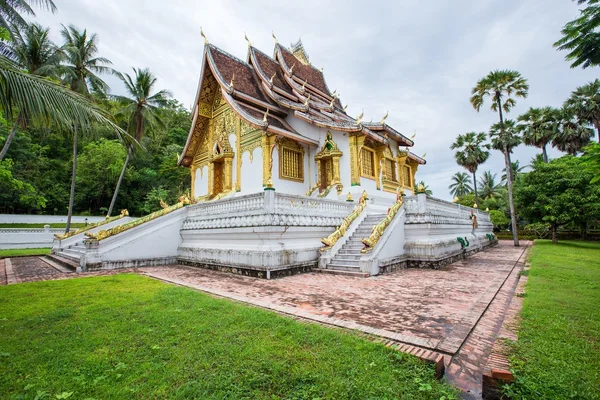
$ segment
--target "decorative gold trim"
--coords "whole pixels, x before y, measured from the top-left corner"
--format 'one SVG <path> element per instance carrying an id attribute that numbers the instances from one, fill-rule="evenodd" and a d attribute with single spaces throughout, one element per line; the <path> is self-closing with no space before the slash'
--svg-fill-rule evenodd
<path id="1" fill-rule="evenodd" d="M 262 154 L 263 164 L 263 186 L 267 186 L 268 182 L 271 181 L 272 183 L 272 152 L 274 148 L 275 144 L 275 136 L 267 133 L 262 136 L 261 141 Z"/>
<path id="2" fill-rule="evenodd" d="M 86 226 L 73 231 L 68 232 L 63 234 L 54 234 L 55 238 L 63 240 L 76 235 L 87 231 L 94 228 L 101 226 L 128 216 L 129 214 L 127 208 L 120 211 L 120 215 L 112 217 L 108 217 L 101 221 L 94 224 L 90 224 Z"/>
<path id="3" fill-rule="evenodd" d="M 130 222 L 105 230 L 94 233 L 85 233 L 85 235 L 94 240 L 100 241 L 128 230 L 138 226 L 142 224 L 153 220 L 170 213 L 183 207 L 186 205 L 191 204 L 189 198 L 185 197 L 183 201 L 179 202 L 172 206 L 160 210 Z"/>
<path id="4" fill-rule="evenodd" d="M 351 224 L 362 212 L 366 207 L 367 194 L 364 190 L 359 200 L 358 207 L 354 210 L 346 217 L 344 219 L 341 225 L 331 234 L 326 238 L 321 239 L 321 241 L 325 247 L 319 248 L 321 252 L 325 251 L 331 248 L 340 238 L 344 236 L 348 228 Z"/>
<path id="5" fill-rule="evenodd" d="M 369 238 L 364 238 L 361 240 L 365 247 L 361 251 L 361 253 L 365 253 L 372 250 L 376 245 L 384 232 L 391 222 L 396 214 L 403 204 L 403 200 L 402 195 L 403 191 L 402 189 L 398 189 L 396 202 L 388 211 L 387 215 L 380 223 L 373 227 L 372 232 Z"/>

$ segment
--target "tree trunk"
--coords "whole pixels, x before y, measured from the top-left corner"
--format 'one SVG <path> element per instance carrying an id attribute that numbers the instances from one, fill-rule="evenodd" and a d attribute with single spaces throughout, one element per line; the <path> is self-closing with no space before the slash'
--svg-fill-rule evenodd
<path id="1" fill-rule="evenodd" d="M 508 146 L 505 146 L 504 152 L 507 180 L 507 185 L 509 201 L 509 205 L 511 217 L 511 225 L 513 237 L 514 244 L 515 248 L 519 246 L 518 232 L 518 228 L 516 218 L 513 196 L 513 189 L 512 185 L 513 181 L 512 170 L 512 166 Z M 501 133 L 504 137 L 504 123 L 503 119 L 501 103 L 500 99 L 497 100 L 499 114 Z"/>
<path id="2" fill-rule="evenodd" d="M 478 207 L 479 205 L 478 196 L 477 187 L 476 176 L 475 172 L 471 173 L 473 174 L 474 192 L 475 196 L 475 205 L 476 203 Z"/>
<path id="3" fill-rule="evenodd" d="M 556 226 L 552 226 L 551 229 L 551 235 L 553 245 L 558 243 L 557 232 L 557 228 Z"/>
<path id="4" fill-rule="evenodd" d="M 110 217 L 112 213 L 120 188 L 121 183 L 127 168 L 130 158 L 132 150 L 130 146 L 128 151 L 126 159 L 124 163 L 124 165 L 119 177 L 109 208 L 107 213 L 107 217 Z"/>
<path id="5" fill-rule="evenodd" d="M 542 147 L 542 151 L 543 159 L 544 163 L 548 163 L 548 158 L 547 153 L 546 146 L 545 143 Z"/>
<path id="6" fill-rule="evenodd" d="M 78 126 L 76 122 L 74 126 L 73 145 L 73 162 L 72 177 L 70 195 L 69 203 L 67 220 L 65 232 L 68 233 L 70 229 L 71 222 L 73 210 L 75 190 L 76 179 L 77 157 L 78 132 Z"/>
<path id="7" fill-rule="evenodd" d="M 7 135 L 6 141 L 0 153 L 0 160 L 1 162 L 4 158 L 14 138 L 19 123 L 19 119 L 18 117 L 11 131 L 8 136 Z"/>
<path id="8" fill-rule="evenodd" d="M 598 136 L 598 141 L 600 144 L 600 120 L 596 120 L 594 123 L 594 128 L 595 126 Z"/>

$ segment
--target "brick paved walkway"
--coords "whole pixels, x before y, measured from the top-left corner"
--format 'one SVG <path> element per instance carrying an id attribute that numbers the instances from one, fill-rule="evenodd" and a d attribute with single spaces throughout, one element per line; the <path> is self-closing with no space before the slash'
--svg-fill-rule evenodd
<path id="1" fill-rule="evenodd" d="M 399 344 L 398 348 L 426 358 L 434 357 L 438 354 L 446 354 L 447 378 L 464 391 L 467 398 L 480 397 L 481 375 L 517 283 L 521 265 L 518 261 L 523 255 L 527 242 L 517 249 L 507 240 L 496 247 L 474 255 L 440 270 L 422 269 L 408 269 L 377 277 L 363 278 L 314 273 L 304 274 L 273 280 L 263 280 L 203 269 L 176 265 L 140 268 L 134 271 L 159 279 L 321 323 L 359 330 L 370 335 L 380 336 Z M 93 274 L 62 274 L 38 258 L 13 259 L 13 266 L 18 282 L 51 279 L 62 279 Z M 134 270 L 106 271 L 106 273 L 131 272 Z"/>

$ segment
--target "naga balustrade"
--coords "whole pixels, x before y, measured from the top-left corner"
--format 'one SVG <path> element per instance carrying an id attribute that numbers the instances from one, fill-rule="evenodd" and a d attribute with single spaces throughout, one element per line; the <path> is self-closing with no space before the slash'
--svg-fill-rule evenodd
<path id="1" fill-rule="evenodd" d="M 321 242 L 325 245 L 320 249 L 321 253 L 329 249 L 341 238 L 345 235 L 348 228 L 351 224 L 363 211 L 366 208 L 367 192 L 364 190 L 359 200 L 358 207 L 345 217 L 341 225 L 330 235 L 326 238 L 321 239 Z"/>

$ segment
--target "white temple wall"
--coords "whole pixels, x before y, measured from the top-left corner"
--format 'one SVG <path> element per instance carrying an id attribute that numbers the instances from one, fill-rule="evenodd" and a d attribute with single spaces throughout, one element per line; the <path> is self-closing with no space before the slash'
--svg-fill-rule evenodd
<path id="1" fill-rule="evenodd" d="M 346 195 L 350 191 L 351 181 L 351 171 L 350 152 L 349 139 L 348 133 L 336 131 L 331 131 L 333 140 L 338 146 L 338 147 L 343 154 L 340 160 L 340 177 L 342 184 L 344 187 L 343 191 Z"/>
<path id="2" fill-rule="evenodd" d="M 195 169 L 195 173 L 194 190 L 193 196 L 196 197 L 203 196 L 208 194 L 208 166 L 203 166 L 205 167 Z"/>
<path id="3" fill-rule="evenodd" d="M 241 178 L 241 193 L 246 194 L 259 192 L 263 190 L 262 181 L 262 172 L 263 168 L 262 149 L 260 147 L 253 149 L 252 154 L 248 151 L 247 151 L 242 154 Z"/>
<path id="4" fill-rule="evenodd" d="M 308 123 L 292 115 L 285 119 L 296 131 L 302 135 L 312 139 L 317 140 L 322 144 L 327 131 L 327 129 L 321 128 Z"/>

